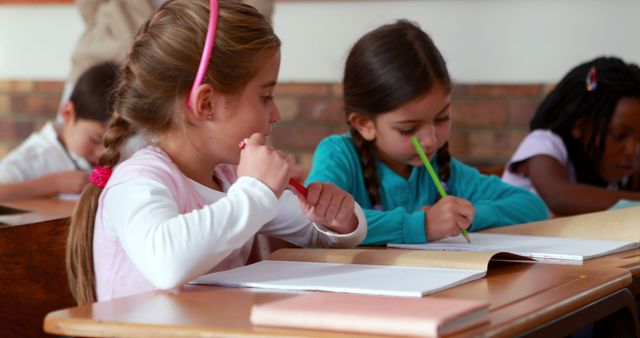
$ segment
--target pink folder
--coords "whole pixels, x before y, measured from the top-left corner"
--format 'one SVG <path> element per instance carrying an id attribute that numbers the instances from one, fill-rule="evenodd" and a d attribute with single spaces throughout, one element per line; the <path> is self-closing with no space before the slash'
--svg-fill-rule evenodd
<path id="1" fill-rule="evenodd" d="M 480 301 L 430 297 L 422 298 L 412 298 L 336 293 L 315 292 L 300 295 L 273 302 L 256 305 L 252 309 L 251 320 L 254 325 L 364 333 L 432 337 L 453 333 L 484 323 L 488 321 L 488 303 Z"/>

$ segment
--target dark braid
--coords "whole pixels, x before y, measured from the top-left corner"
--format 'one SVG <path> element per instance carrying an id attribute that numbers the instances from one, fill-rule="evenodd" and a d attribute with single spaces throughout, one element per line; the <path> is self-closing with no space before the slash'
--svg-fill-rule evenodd
<path id="1" fill-rule="evenodd" d="M 372 142 L 367 141 L 351 126 L 350 131 L 357 151 L 360 156 L 360 159 L 363 170 L 363 174 L 365 182 L 365 185 L 370 196 L 372 206 L 381 205 L 381 198 L 379 190 L 379 179 L 377 171 L 375 167 L 375 157 Z"/>
<path id="2" fill-rule="evenodd" d="M 450 92 L 451 83 L 445 61 L 430 37 L 416 25 L 406 20 L 401 20 L 394 23 L 380 27 L 364 35 L 351 49 L 346 62 L 343 81 L 345 111 L 347 119 L 354 113 L 374 121 L 378 115 L 392 111 L 413 100 L 426 94 L 436 86 L 441 86 L 445 91 Z M 366 185 L 373 206 L 380 205 L 379 178 L 375 168 L 375 149 L 372 142 L 366 142 L 352 126 L 351 133 L 357 150 L 360 155 Z M 450 170 L 450 155 L 445 145 L 438 158 L 442 177 L 448 178 Z"/>
<path id="3" fill-rule="evenodd" d="M 447 182 L 449 178 L 451 170 L 451 164 L 450 166 L 451 157 L 447 141 L 437 152 L 437 156 L 436 161 L 439 168 L 439 177 L 442 182 Z"/>

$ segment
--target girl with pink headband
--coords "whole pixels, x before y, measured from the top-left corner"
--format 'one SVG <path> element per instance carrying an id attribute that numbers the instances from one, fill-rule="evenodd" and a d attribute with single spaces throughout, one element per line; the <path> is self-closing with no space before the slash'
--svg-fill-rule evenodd
<path id="1" fill-rule="evenodd" d="M 116 113 L 105 135 L 105 150 L 91 179 L 93 183 L 86 188 L 72 220 L 67 248 L 67 266 L 71 290 L 79 304 L 111 299 L 145 291 L 178 287 L 205 273 L 246 265 L 255 235 L 259 233 L 281 238 L 299 246 L 314 247 L 355 247 L 366 236 L 366 223 L 361 209 L 350 195 L 331 184 L 317 183 L 309 185 L 307 196 L 285 189 L 292 172 L 292 158 L 264 144 L 270 131 L 270 125 L 281 118 L 273 99 L 273 90 L 277 80 L 280 62 L 279 41 L 268 21 L 252 7 L 232 1 L 169 0 L 139 30 L 122 71 L 116 94 Z M 150 143 L 120 163 L 122 149 L 133 134 L 144 134 Z M 244 141 L 243 150 L 237 145 Z"/>

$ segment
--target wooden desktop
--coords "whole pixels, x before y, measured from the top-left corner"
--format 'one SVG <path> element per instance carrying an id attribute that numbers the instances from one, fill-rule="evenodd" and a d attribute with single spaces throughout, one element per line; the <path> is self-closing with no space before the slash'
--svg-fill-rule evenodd
<path id="1" fill-rule="evenodd" d="M 609 316 L 621 316 L 622 330 L 632 337 L 638 334 L 634 299 L 626 287 L 631 281 L 631 274 L 626 269 L 588 267 L 576 265 L 553 265 L 545 264 L 492 262 L 487 277 L 428 296 L 486 300 L 490 303 L 490 323 L 459 333 L 456 337 L 474 336 L 507 337 L 518 335 L 545 336 L 559 336 L 569 334 L 587 324 Z M 44 328 L 47 333 L 70 336 L 116 337 L 223 336 L 310 336 L 318 337 L 335 336 L 354 336 L 344 333 L 258 327 L 251 325 L 249 317 L 252 305 L 284 298 L 298 293 L 246 288 L 231 288 L 207 286 L 187 286 L 177 291 L 158 291 L 52 312 L 45 318 Z"/>

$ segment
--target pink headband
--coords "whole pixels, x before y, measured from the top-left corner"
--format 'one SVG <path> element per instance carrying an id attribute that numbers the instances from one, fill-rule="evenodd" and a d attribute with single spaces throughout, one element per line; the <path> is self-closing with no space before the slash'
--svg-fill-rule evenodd
<path id="1" fill-rule="evenodd" d="M 192 100 L 198 87 L 203 83 L 212 54 L 216 36 L 218 17 L 218 0 L 209 0 L 210 4 L 210 10 L 209 21 L 205 43 L 197 73 L 191 90 L 189 96 L 187 104 L 192 109 Z"/>

